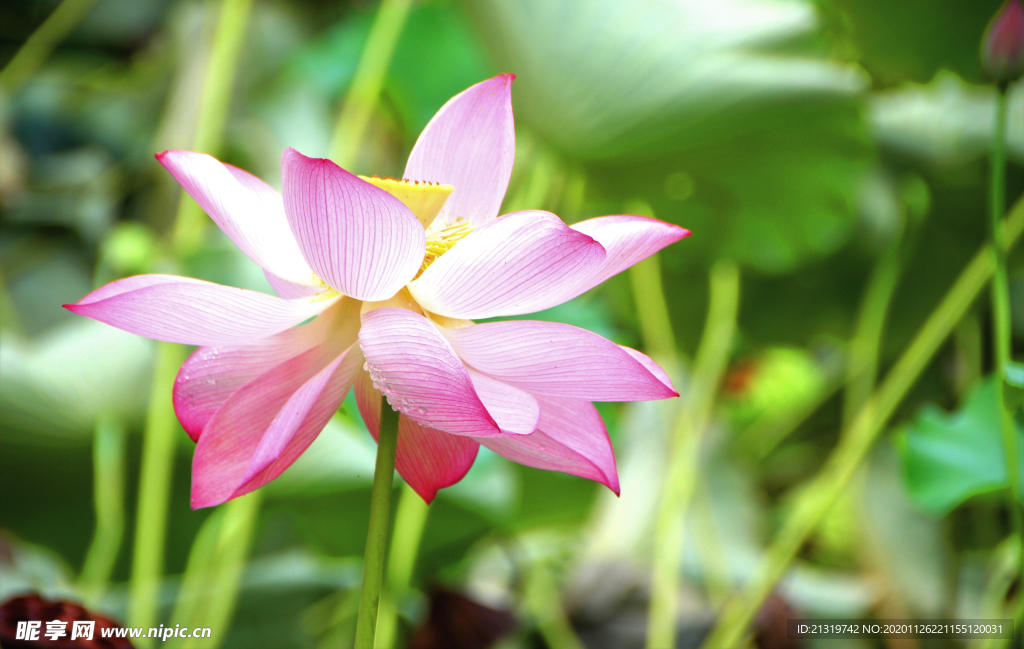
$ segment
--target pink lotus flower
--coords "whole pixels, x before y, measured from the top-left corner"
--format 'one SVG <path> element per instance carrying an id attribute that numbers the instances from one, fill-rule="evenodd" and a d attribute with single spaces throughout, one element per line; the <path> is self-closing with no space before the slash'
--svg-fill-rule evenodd
<path id="1" fill-rule="evenodd" d="M 424 129 L 409 158 L 403 180 L 356 177 L 325 159 L 311 159 L 290 148 L 283 153 L 281 195 L 256 177 L 201 153 L 169 151 L 156 156 L 243 252 L 262 267 L 279 297 L 182 277 L 149 274 L 115 281 L 66 308 L 144 337 L 200 346 L 180 368 L 173 400 L 179 420 L 197 446 L 193 463 L 192 507 L 212 506 L 256 489 L 277 477 L 312 443 L 353 385 L 363 419 L 376 439 L 382 391 L 401 414 L 396 461 L 397 471 L 427 501 L 468 473 L 481 444 L 514 461 L 596 480 L 619 492 L 615 458 L 605 427 L 591 401 L 647 400 L 677 396 L 666 374 L 650 358 L 577 327 L 533 320 L 474 324 L 470 319 L 525 314 L 561 304 L 689 233 L 676 226 L 637 216 L 607 216 L 568 226 L 547 211 L 522 211 L 497 218 L 513 166 L 514 140 L 510 75 L 502 75 L 473 86 L 448 102 Z"/>

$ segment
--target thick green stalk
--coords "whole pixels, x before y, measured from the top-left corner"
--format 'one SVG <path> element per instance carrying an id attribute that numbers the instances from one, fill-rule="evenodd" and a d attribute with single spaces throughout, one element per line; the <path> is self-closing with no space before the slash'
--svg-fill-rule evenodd
<path id="1" fill-rule="evenodd" d="M 204 81 L 200 111 L 193 143 L 194 150 L 215 155 L 219 150 L 230 104 L 238 58 L 249 21 L 252 0 L 223 0 L 221 6 L 212 49 Z M 186 254 L 196 249 L 202 242 L 207 222 L 202 210 L 195 201 L 183 193 L 180 200 L 173 234 L 175 250 L 180 254 Z"/>
<path id="2" fill-rule="evenodd" d="M 396 639 L 398 603 L 409 587 L 424 528 L 429 514 L 429 505 L 406 483 L 396 513 L 392 545 L 388 558 L 386 586 L 383 592 L 380 604 L 375 645 L 376 649 L 392 649 Z"/>
<path id="3" fill-rule="evenodd" d="M 179 432 L 172 401 L 172 390 L 176 373 L 185 356 L 183 347 L 172 343 L 158 343 L 150 398 L 145 425 L 131 577 L 128 626 L 150 628 L 156 620 L 158 592 L 162 573 L 167 512 L 169 501 L 171 477 L 175 452 L 175 436 Z M 138 645 L 146 647 L 152 643 L 147 639 L 140 639 Z"/>
<path id="4" fill-rule="evenodd" d="M 382 396 L 376 463 L 371 495 L 369 527 L 364 557 L 363 576 L 360 603 L 356 630 L 355 649 L 374 649 L 375 636 L 387 541 L 394 470 L 400 414 L 392 409 L 386 398 Z"/>
<path id="5" fill-rule="evenodd" d="M 96 0 L 64 0 L 29 37 L 0 73 L 0 84 L 6 92 L 12 95 L 35 73 L 52 51 L 79 23 L 93 6 Z"/>
<path id="6" fill-rule="evenodd" d="M 80 578 L 81 590 L 87 603 L 95 606 L 105 590 L 121 547 L 124 534 L 125 507 L 124 500 L 125 466 L 125 428 L 123 422 L 112 416 L 101 416 L 96 423 L 93 448 L 95 532 L 88 550 Z"/>
<path id="7" fill-rule="evenodd" d="M 701 442 L 728 359 L 736 326 L 740 287 L 738 267 L 730 261 L 721 260 L 712 268 L 710 282 L 710 301 L 707 319 L 695 362 L 694 372 L 679 413 L 673 435 L 668 472 L 661 498 L 655 532 L 651 600 L 648 618 L 647 649 L 667 649 L 675 647 L 675 640 L 680 564 L 684 534 L 684 518 L 697 482 Z"/>
<path id="8" fill-rule="evenodd" d="M 214 635 L 208 639 L 185 638 L 177 640 L 179 649 L 198 647 L 213 649 L 222 645 L 226 637 L 237 601 L 240 582 L 255 529 L 262 498 L 262 490 L 258 490 L 222 505 L 204 524 L 193 547 L 171 622 L 184 626 L 211 628 Z"/>
<path id="9" fill-rule="evenodd" d="M 724 649 L 738 646 L 759 609 L 803 544 L 831 508 L 860 465 L 891 415 L 988 281 L 995 266 L 995 254 L 991 244 L 987 244 L 972 259 L 868 401 L 853 420 L 823 468 L 786 519 L 781 530 L 769 549 L 759 571 L 742 592 L 731 600 L 704 645 L 704 649 Z M 1024 201 L 1020 201 L 999 229 L 1010 245 L 1024 232 Z"/>
<path id="10" fill-rule="evenodd" d="M 334 131 L 330 148 L 330 157 L 338 165 L 348 169 L 353 165 L 374 109 L 377 104 L 381 89 L 396 46 L 410 9 L 413 0 L 382 0 L 372 26 Z"/>
<path id="11" fill-rule="evenodd" d="M 1005 188 L 1006 166 L 1005 137 L 1007 106 L 1006 89 L 1000 86 L 997 96 L 997 113 L 992 144 L 990 179 L 990 228 L 991 244 L 995 252 L 995 265 L 992 286 L 994 372 L 1001 382 L 1006 365 L 1011 359 L 1011 321 L 1007 266 L 1007 248 L 1004 236 L 999 227 L 999 221 L 1005 209 Z M 1007 410 L 1003 398 L 1003 392 L 1000 388 L 997 392 L 998 407 L 1001 414 L 1001 427 L 1007 465 L 1008 485 L 1007 500 L 1012 526 L 1020 541 L 1024 544 L 1024 522 L 1019 502 L 1021 482 L 1016 436 L 1012 413 Z M 1021 546 L 1021 570 L 1024 577 L 1024 545 Z"/>

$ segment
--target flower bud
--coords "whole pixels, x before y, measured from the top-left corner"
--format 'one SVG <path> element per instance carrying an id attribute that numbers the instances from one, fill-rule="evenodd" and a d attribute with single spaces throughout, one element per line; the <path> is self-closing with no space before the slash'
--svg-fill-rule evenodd
<path id="1" fill-rule="evenodd" d="M 1000 84 L 1008 84 L 1024 76 L 1024 8 L 1020 0 L 1007 0 L 988 25 L 982 43 L 981 55 L 983 66 L 990 77 Z"/>

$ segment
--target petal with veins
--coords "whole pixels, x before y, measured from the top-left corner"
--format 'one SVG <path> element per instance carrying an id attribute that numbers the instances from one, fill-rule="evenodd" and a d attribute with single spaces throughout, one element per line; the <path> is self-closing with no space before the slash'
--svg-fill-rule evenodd
<path id="1" fill-rule="evenodd" d="M 521 435 L 532 433 L 537 429 L 540 415 L 540 408 L 536 399 L 527 392 L 470 369 L 469 372 L 474 388 L 491 416 L 503 432 Z"/>
<path id="2" fill-rule="evenodd" d="M 474 369 L 534 394 L 590 401 L 627 401 L 660 399 L 678 396 L 667 376 L 654 362 L 639 352 L 621 347 L 592 332 L 565 324 L 537 321 L 506 321 L 486 323 L 458 329 L 441 329 L 462 360 Z"/>
<path id="3" fill-rule="evenodd" d="M 627 215 L 618 215 L 588 219 L 571 226 L 574 230 L 589 235 L 602 244 L 607 253 L 604 261 L 587 280 L 579 285 L 573 297 L 583 293 L 667 246 L 689 235 L 689 231 L 678 226 L 651 218 Z"/>
<path id="4" fill-rule="evenodd" d="M 524 211 L 503 216 L 474 231 L 431 264 L 420 277 L 408 285 L 411 294 L 423 308 L 446 317 L 471 319 L 524 314 L 552 307 L 578 294 L 578 287 L 587 281 L 605 261 L 605 248 L 591 237 L 569 228 L 554 214 L 541 211 Z"/>
<path id="5" fill-rule="evenodd" d="M 196 508 L 218 504 L 258 486 L 275 477 L 310 444 L 339 405 L 358 368 L 359 354 L 341 346 L 345 341 L 332 339 L 287 360 L 249 381 L 231 395 L 208 422 L 199 438 L 193 460 L 191 507 Z M 274 451 L 277 459 L 265 464 L 266 470 L 250 476 L 253 459 L 267 433 L 274 435 L 264 448 L 264 454 Z"/>
<path id="6" fill-rule="evenodd" d="M 454 435 L 423 426 L 402 414 L 399 423 L 396 458 L 396 469 L 406 482 L 429 504 L 439 489 L 456 484 L 466 475 L 475 460 L 479 447 L 477 442 L 467 437 Z M 368 373 L 361 372 L 354 385 L 356 400 L 362 417 L 374 439 L 378 438 L 381 395 L 374 387 Z"/>
<path id="7" fill-rule="evenodd" d="M 541 409 L 539 430 L 529 435 L 481 439 L 477 440 L 491 450 L 515 462 L 536 468 L 563 472 L 597 481 L 608 486 L 614 493 L 619 494 L 619 484 L 614 453 L 607 431 L 601 418 L 592 404 L 584 401 L 538 397 Z"/>
<path id="8" fill-rule="evenodd" d="M 320 315 L 311 323 L 290 329 L 248 345 L 221 347 L 200 347 L 187 359 L 178 372 L 173 392 L 174 409 L 180 422 L 193 441 L 197 441 L 207 422 L 236 389 L 282 362 L 324 342 L 330 334 L 355 336 L 354 327 L 358 325 L 358 301 L 343 299 Z M 351 331 L 345 334 L 346 327 Z"/>
<path id="9" fill-rule="evenodd" d="M 183 344 L 215 346 L 245 344 L 275 334 L 318 314 L 336 302 L 340 296 L 325 299 L 321 296 L 296 300 L 286 300 L 262 293 L 220 285 L 190 278 L 165 275 L 141 275 L 116 281 L 92 292 L 76 303 L 64 306 L 73 312 L 132 333 L 159 340 Z"/>
<path id="10" fill-rule="evenodd" d="M 171 149 L 156 156 L 182 186 L 199 204 L 241 251 L 267 271 L 297 284 L 316 286 L 321 285 L 303 257 L 286 219 L 281 196 L 278 192 L 257 177 L 205 154 Z"/>
<path id="11" fill-rule="evenodd" d="M 295 461 L 315 439 L 339 407 L 361 366 L 362 358 L 357 347 L 353 347 L 334 361 L 295 391 L 268 427 L 248 464 L 240 485 L 232 494 L 232 498 L 244 495 L 275 479 Z"/>
<path id="12" fill-rule="evenodd" d="M 386 394 L 392 406 L 422 424 L 451 434 L 489 436 L 506 434 L 498 426 L 478 395 L 468 371 L 445 338 L 424 316 L 399 308 L 380 308 L 363 314 L 359 340 L 374 387 Z"/>
<path id="13" fill-rule="evenodd" d="M 328 290 L 328 287 L 319 282 L 317 286 L 310 286 L 294 283 L 279 277 L 273 274 L 268 271 L 264 270 L 264 274 L 268 282 L 277 295 L 285 299 L 296 299 L 309 297 Z"/>
<path id="14" fill-rule="evenodd" d="M 425 232 L 419 221 L 406 206 L 393 196 L 347 172 L 329 160 L 309 158 L 291 148 L 283 153 L 282 168 L 284 206 L 291 229 L 306 260 L 320 278 L 340 293 L 362 300 L 382 300 L 391 297 L 416 275 L 425 253 Z"/>
<path id="15" fill-rule="evenodd" d="M 439 221 L 450 225 L 464 219 L 478 227 L 496 217 L 508 186 L 514 160 L 515 138 L 511 100 L 511 85 L 515 75 L 503 74 L 473 86 L 448 101 L 431 120 L 419 137 L 409 157 L 404 175 L 406 179 L 435 182 L 454 186 L 454 190 L 437 217 Z"/>

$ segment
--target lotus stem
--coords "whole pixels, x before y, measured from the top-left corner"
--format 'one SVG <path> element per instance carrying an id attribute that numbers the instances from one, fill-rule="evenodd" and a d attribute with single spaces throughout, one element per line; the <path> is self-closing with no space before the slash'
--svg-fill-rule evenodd
<path id="1" fill-rule="evenodd" d="M 216 155 L 220 147 L 229 110 L 238 58 L 249 22 L 252 0 L 223 0 L 221 6 L 203 87 L 199 116 L 192 146 L 195 151 Z M 187 254 L 195 250 L 202 242 L 207 224 L 207 220 L 198 204 L 183 192 L 179 204 L 173 235 L 175 251 L 179 254 Z"/>
<path id="2" fill-rule="evenodd" d="M 930 315 L 886 377 L 854 418 L 821 471 L 809 486 L 786 519 L 758 572 L 743 591 L 729 602 L 705 644 L 703 649 L 721 649 L 739 646 L 756 614 L 803 544 L 835 503 L 867 454 L 893 412 L 992 276 L 996 263 L 995 250 L 990 242 L 982 247 Z M 999 226 L 1000 233 L 1011 246 L 1024 231 L 1024 199 Z"/>
<path id="3" fill-rule="evenodd" d="M 125 519 L 124 489 L 125 479 L 125 440 L 126 434 L 124 424 L 116 417 L 105 415 L 97 419 L 93 445 L 93 464 L 94 504 L 96 525 L 80 577 L 81 588 L 89 605 L 96 605 L 105 591 L 122 545 Z"/>
<path id="4" fill-rule="evenodd" d="M 263 492 L 258 490 L 232 500 L 217 509 L 204 523 L 193 545 L 172 619 L 176 623 L 191 627 L 205 627 L 213 630 L 213 636 L 208 639 L 185 638 L 177 640 L 171 649 L 189 649 L 196 647 L 215 649 L 222 645 L 230 628 L 230 621 L 236 606 L 242 576 L 256 526 Z"/>
<path id="5" fill-rule="evenodd" d="M 29 37 L 14 56 L 0 72 L 0 85 L 11 95 L 15 94 L 28 79 L 36 72 L 53 50 L 79 23 L 94 5 L 96 0 L 64 0 Z"/>
<path id="6" fill-rule="evenodd" d="M 354 163 L 371 117 L 378 101 L 382 86 L 396 46 L 410 9 L 413 0 L 382 0 L 373 23 L 335 128 L 330 148 L 330 157 L 339 166 L 349 169 Z"/>
<path id="7" fill-rule="evenodd" d="M 369 526 L 364 556 L 363 577 L 354 649 L 374 649 L 387 539 L 400 414 L 393 408 L 382 395 L 376 462 L 371 494 Z"/>
<path id="8" fill-rule="evenodd" d="M 175 438 L 179 431 L 172 402 L 172 389 L 177 370 L 184 360 L 184 347 L 171 343 L 158 343 L 154 373 L 145 425 L 130 590 L 128 621 L 129 626 L 150 628 L 157 617 L 157 600 L 163 565 L 166 522 L 175 449 Z M 149 639 L 140 639 L 139 646 L 150 646 Z"/>
<path id="9" fill-rule="evenodd" d="M 998 225 L 1005 208 L 1006 156 L 1005 139 L 1007 112 L 1007 95 L 1005 85 L 999 85 L 997 95 L 997 106 L 991 153 L 990 188 L 990 244 L 995 252 L 995 264 L 992 284 L 993 368 L 1000 385 L 996 391 L 1007 467 L 1008 484 L 1007 501 L 1012 527 L 1020 543 L 1024 544 L 1024 520 L 1019 503 L 1021 483 L 1016 434 L 1012 413 L 1006 408 L 1002 387 L 1005 368 L 1011 359 L 1011 322 L 1008 277 L 1006 261 L 1007 247 L 1004 234 Z M 1024 545 L 1021 545 L 1021 575 L 1024 580 Z"/>
<path id="10" fill-rule="evenodd" d="M 660 261 L 659 254 L 655 254 L 629 268 L 629 274 L 631 285 L 638 307 L 638 318 L 645 349 L 654 358 L 660 362 L 664 361 L 671 367 L 667 368 L 672 371 L 677 359 L 677 351 L 669 315 L 662 287 Z"/>
<path id="11" fill-rule="evenodd" d="M 547 560 L 543 558 L 536 558 L 528 564 L 525 587 L 524 602 L 535 620 L 537 627 L 546 645 L 552 649 L 585 649 L 572 627 L 559 594 L 559 589 Z"/>
<path id="12" fill-rule="evenodd" d="M 874 267 L 863 296 L 858 315 L 853 338 L 850 344 L 847 365 L 846 387 L 843 406 L 843 427 L 848 426 L 870 396 L 876 384 L 881 345 L 886 321 L 901 270 L 901 254 L 905 224 L 901 224 Z"/>
<path id="13" fill-rule="evenodd" d="M 177 371 L 185 358 L 183 346 L 159 342 L 145 430 L 133 561 L 130 590 L 129 625 L 149 628 L 157 616 L 157 596 L 162 572 L 166 519 L 174 454 L 174 437 L 179 431 L 172 401 L 172 390 Z M 213 154 L 219 146 L 226 118 L 239 51 L 250 13 L 251 0 L 223 0 L 206 75 L 194 148 Z M 172 236 L 175 252 L 179 255 L 188 254 L 201 242 L 205 222 L 198 204 L 182 194 Z M 145 648 L 152 645 L 149 639 L 140 639 L 139 645 Z"/>
<path id="14" fill-rule="evenodd" d="M 668 472 L 661 498 L 655 532 L 651 599 L 648 617 L 647 649 L 669 649 L 675 647 L 675 639 L 680 566 L 684 536 L 684 519 L 696 487 L 702 436 L 710 418 L 714 403 L 729 356 L 735 331 L 740 289 L 739 270 L 733 262 L 722 259 L 712 267 L 710 278 L 710 301 L 706 323 L 695 361 L 694 372 L 678 415 L 672 439 Z"/>
<path id="15" fill-rule="evenodd" d="M 375 645 L 376 649 L 393 649 L 397 635 L 397 617 L 399 600 L 408 591 L 422 536 L 429 513 L 429 506 L 407 483 L 403 490 L 396 513 L 392 547 L 388 559 L 386 586 L 383 592 L 380 604 Z"/>

